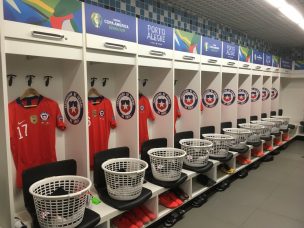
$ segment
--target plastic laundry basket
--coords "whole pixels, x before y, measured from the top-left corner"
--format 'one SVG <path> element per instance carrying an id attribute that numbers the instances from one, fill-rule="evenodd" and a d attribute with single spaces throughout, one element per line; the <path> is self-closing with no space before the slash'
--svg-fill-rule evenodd
<path id="1" fill-rule="evenodd" d="M 210 156 L 217 157 L 222 158 L 220 157 L 225 157 L 228 155 L 229 147 L 234 139 L 232 136 L 224 134 L 203 134 L 203 137 L 213 143 L 213 145 L 210 151 Z"/>
<path id="2" fill-rule="evenodd" d="M 280 119 L 274 118 L 262 118 L 262 121 L 266 121 L 274 123 L 276 125 L 273 127 L 280 129 L 282 128 L 280 127 L 284 125 L 284 121 Z"/>
<path id="3" fill-rule="evenodd" d="M 108 193 L 110 197 L 117 200 L 121 200 L 126 201 L 135 199 L 141 195 L 145 173 L 145 171 L 148 167 L 148 165 L 145 161 L 133 158 L 117 158 L 115 159 L 111 159 L 107 161 L 102 164 L 102 168 L 105 173 L 106 184 Z"/>
<path id="4" fill-rule="evenodd" d="M 87 200 L 87 194 L 91 186 L 91 182 L 88 178 L 77 176 L 55 176 L 53 177 L 45 178 L 35 183 L 30 186 L 29 191 L 33 196 L 36 212 L 38 220 L 40 227 L 46 228 L 47 227 L 62 227 L 66 228 L 71 227 L 76 227 L 82 222 L 86 204 Z"/>
<path id="5" fill-rule="evenodd" d="M 153 148 L 155 149 L 150 149 L 148 152 L 149 158 L 150 156 L 150 161 L 153 177 L 158 180 L 163 181 L 175 181 L 179 179 L 180 178 L 183 164 L 183 160 L 187 153 L 183 150 L 174 148 Z"/>
<path id="6" fill-rule="evenodd" d="M 271 116 L 271 118 L 278 119 L 278 120 L 282 120 L 283 122 L 281 126 L 280 125 L 280 129 L 288 129 L 288 125 L 290 121 L 290 117 L 286 116 Z"/>
<path id="7" fill-rule="evenodd" d="M 251 133 L 251 131 L 247 129 L 237 128 L 224 128 L 223 130 L 225 134 L 232 136 L 234 138 L 234 142 L 232 144 L 236 145 L 241 143 L 245 143 L 247 139 Z"/>
<path id="8" fill-rule="evenodd" d="M 210 151 L 213 145 L 214 144 L 210 141 L 201 139 L 183 139 L 178 142 L 181 144 L 181 148 L 187 152 L 187 154 L 185 158 L 184 159 L 184 163 L 189 166 L 192 167 L 203 167 L 208 164 L 209 154 Z"/>
<path id="9" fill-rule="evenodd" d="M 244 124 L 239 124 L 239 127 L 242 128 L 249 130 L 253 133 L 252 134 L 259 136 L 261 136 L 265 130 L 265 127 L 262 125 L 256 124 L 246 123 L 242 123 Z"/>
<path id="10" fill-rule="evenodd" d="M 265 127 L 262 133 L 262 135 L 267 136 L 269 136 L 273 131 L 273 127 L 274 129 L 275 125 L 273 122 L 265 121 L 251 121 L 251 123 L 261 125 Z"/>

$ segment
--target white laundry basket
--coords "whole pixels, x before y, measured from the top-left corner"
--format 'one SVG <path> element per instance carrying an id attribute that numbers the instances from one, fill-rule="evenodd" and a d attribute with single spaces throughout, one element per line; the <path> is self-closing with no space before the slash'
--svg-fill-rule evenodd
<path id="1" fill-rule="evenodd" d="M 213 145 L 210 151 L 210 156 L 216 157 L 220 158 L 225 157 L 228 155 L 229 148 L 231 144 L 234 139 L 232 136 L 224 134 L 203 134 L 203 137 L 213 143 Z"/>
<path id="2" fill-rule="evenodd" d="M 266 121 L 274 123 L 276 125 L 273 127 L 280 129 L 282 128 L 280 127 L 284 125 L 284 121 L 280 119 L 274 118 L 262 118 L 262 121 Z"/>
<path id="3" fill-rule="evenodd" d="M 148 167 L 148 165 L 145 161 L 133 158 L 117 158 L 108 160 L 102 164 L 102 168 L 105 173 L 106 184 L 108 193 L 111 198 L 124 201 L 131 200 L 135 199 L 141 195 L 145 173 L 145 171 Z"/>
<path id="4" fill-rule="evenodd" d="M 280 129 L 288 129 L 288 125 L 290 121 L 290 117 L 286 116 L 271 116 L 271 118 L 278 119 L 278 120 L 282 120 L 283 122 L 281 126 L 280 125 Z"/>
<path id="5" fill-rule="evenodd" d="M 234 139 L 233 143 L 231 144 L 236 145 L 241 143 L 245 143 L 247 139 L 251 133 L 251 131 L 247 129 L 237 128 L 224 128 L 223 130 L 225 134 L 232 136 Z"/>
<path id="6" fill-rule="evenodd" d="M 261 125 L 265 127 L 262 133 L 262 135 L 267 136 L 271 136 L 269 135 L 273 132 L 273 128 L 275 127 L 275 125 L 273 122 L 265 121 L 251 121 L 252 124 L 256 124 Z"/>
<path id="7" fill-rule="evenodd" d="M 244 124 L 239 124 L 239 127 L 245 129 L 249 130 L 253 133 L 252 134 L 259 136 L 261 136 L 265 130 L 265 127 L 262 125 L 256 124 L 246 123 L 242 123 Z"/>
<path id="8" fill-rule="evenodd" d="M 187 153 L 183 150 L 174 148 L 153 148 L 155 149 L 150 149 L 148 152 L 149 158 L 150 156 L 150 161 L 152 173 L 154 178 L 161 181 L 175 181 L 179 179 L 180 178 L 183 165 L 183 160 Z"/>
<path id="9" fill-rule="evenodd" d="M 79 176 L 56 176 L 52 177 L 46 178 L 34 183 L 30 186 L 29 191 L 33 196 L 36 212 L 38 220 L 40 227 L 44 228 L 49 227 L 55 228 L 60 227 L 69 228 L 78 226 L 82 222 L 86 205 L 88 192 L 91 186 L 91 181 L 87 178 Z M 60 190 L 60 196 L 58 193 Z"/>
<path id="10" fill-rule="evenodd" d="M 203 167 L 207 165 L 209 157 L 209 153 L 213 145 L 211 141 L 200 139 L 183 139 L 178 142 L 181 144 L 181 148 L 187 152 L 187 154 L 185 158 L 184 159 L 184 163 L 189 166 L 192 167 Z"/>

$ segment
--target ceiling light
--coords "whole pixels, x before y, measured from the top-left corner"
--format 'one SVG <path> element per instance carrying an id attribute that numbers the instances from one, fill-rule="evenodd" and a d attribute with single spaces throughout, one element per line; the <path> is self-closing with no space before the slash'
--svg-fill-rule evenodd
<path id="1" fill-rule="evenodd" d="M 286 6 L 279 8 L 280 12 L 282 13 L 288 18 L 292 21 L 297 24 L 301 23 L 303 21 L 303 17 L 299 11 L 295 8 L 292 6 L 287 4 Z"/>
<path id="2" fill-rule="evenodd" d="M 287 4 L 285 0 L 264 0 L 274 7 L 279 9 L 280 8 Z"/>

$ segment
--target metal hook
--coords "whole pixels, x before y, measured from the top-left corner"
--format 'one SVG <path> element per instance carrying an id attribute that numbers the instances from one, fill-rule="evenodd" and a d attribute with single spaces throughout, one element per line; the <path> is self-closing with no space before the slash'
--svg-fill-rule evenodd
<path id="1" fill-rule="evenodd" d="M 51 76 L 44 76 L 44 78 L 46 81 L 45 82 L 45 86 L 48 87 L 50 79 L 54 77 Z"/>
<path id="2" fill-rule="evenodd" d="M 32 82 L 32 79 L 36 77 L 35 75 L 26 75 L 26 78 L 28 78 L 28 86 L 31 86 Z"/>
<path id="3" fill-rule="evenodd" d="M 95 79 L 96 80 L 98 79 L 96 77 L 92 77 L 91 80 L 91 87 L 93 87 L 95 83 Z"/>
<path id="4" fill-rule="evenodd" d="M 144 88 L 146 84 L 148 80 L 149 79 L 143 79 L 143 86 Z"/>
<path id="5" fill-rule="evenodd" d="M 106 84 L 107 80 L 109 80 L 109 78 L 102 78 L 103 82 L 102 81 L 103 88 Z"/>
<path id="6" fill-rule="evenodd" d="M 9 78 L 8 83 L 9 86 L 12 86 L 13 80 L 16 76 L 17 78 L 17 75 L 13 74 L 8 74 L 7 77 Z"/>

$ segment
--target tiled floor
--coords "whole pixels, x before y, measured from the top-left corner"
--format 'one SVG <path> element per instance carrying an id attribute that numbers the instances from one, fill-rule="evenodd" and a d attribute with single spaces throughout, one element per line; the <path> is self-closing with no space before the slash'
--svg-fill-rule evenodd
<path id="1" fill-rule="evenodd" d="M 293 228 L 304 228 L 304 141 L 295 141 L 271 162 L 262 164 L 259 169 L 251 171 L 247 178 L 235 181 L 226 191 L 215 194 L 207 203 L 200 208 L 190 210 L 181 221 L 179 221 L 173 228 L 183 228 L 187 227 L 196 228 Z"/>

